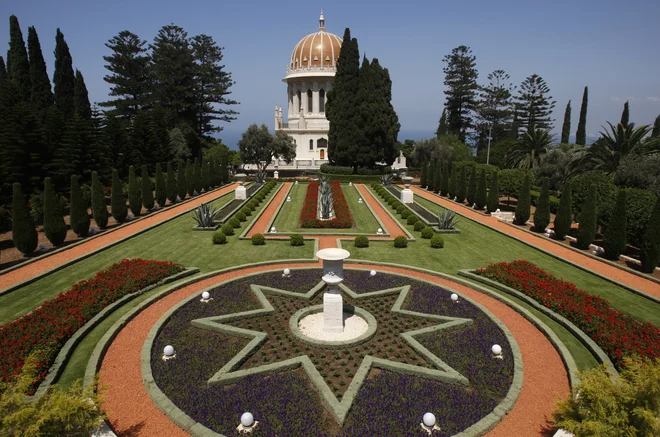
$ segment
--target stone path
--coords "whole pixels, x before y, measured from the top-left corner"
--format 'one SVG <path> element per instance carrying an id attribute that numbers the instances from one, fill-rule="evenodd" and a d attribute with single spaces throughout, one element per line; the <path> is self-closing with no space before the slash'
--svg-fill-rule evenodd
<path id="1" fill-rule="evenodd" d="M 503 223 L 493 217 L 481 214 L 466 207 L 462 207 L 444 198 L 428 192 L 417 187 L 412 187 L 414 194 L 439 204 L 443 207 L 453 210 L 477 222 L 524 241 L 535 247 L 541 248 L 556 255 L 565 260 L 580 264 L 589 270 L 619 282 L 660 299 L 660 285 L 654 282 L 592 258 L 540 237 L 535 236 L 508 224 Z"/>
<path id="2" fill-rule="evenodd" d="M 141 367 L 141 355 L 142 347 L 151 328 L 166 312 L 182 300 L 216 283 L 259 271 L 306 266 L 310 264 L 278 264 L 244 269 L 219 275 L 181 289 L 167 296 L 145 309 L 121 330 L 109 348 L 102 363 L 100 383 L 105 389 L 103 407 L 114 430 L 121 436 L 184 436 L 188 435 L 159 410 L 150 398 L 142 382 Z M 560 397 L 565 397 L 570 393 L 567 374 L 559 355 L 544 335 L 518 313 L 497 300 L 456 283 L 427 274 L 390 267 L 374 265 L 356 265 L 346 264 L 347 268 L 373 269 L 394 272 L 434 282 L 439 285 L 452 288 L 457 292 L 476 301 L 484 306 L 509 328 L 518 343 L 522 355 L 524 370 L 523 388 L 513 409 L 488 436 L 494 437 L 542 435 L 542 429 L 553 410 L 555 401 Z"/>
<path id="3" fill-rule="evenodd" d="M 265 235 L 269 230 L 268 225 L 277 212 L 280 205 L 285 201 L 289 188 L 293 184 L 290 182 L 285 182 L 276 195 L 261 214 L 255 224 L 250 229 L 246 236 L 251 238 L 253 234 L 261 233 Z"/>
<path id="4" fill-rule="evenodd" d="M 105 232 L 96 237 L 83 241 L 79 244 L 72 246 L 19 267 L 0 276 L 0 291 L 39 275 L 45 273 L 98 249 L 102 248 L 127 237 L 131 236 L 157 224 L 161 223 L 182 213 L 194 209 L 199 205 L 213 200 L 234 190 L 237 184 L 233 184 L 217 190 L 198 196 L 187 202 L 160 210 L 150 214 L 141 219 Z"/>

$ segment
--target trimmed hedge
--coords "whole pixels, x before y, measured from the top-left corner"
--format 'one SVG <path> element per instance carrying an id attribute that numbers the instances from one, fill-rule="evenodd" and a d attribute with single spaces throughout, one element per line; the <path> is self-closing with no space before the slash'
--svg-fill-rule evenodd
<path id="1" fill-rule="evenodd" d="M 406 209 L 407 210 L 403 210 L 400 214 L 402 219 L 408 219 L 410 217 L 411 213 L 412 212 Z"/>
<path id="2" fill-rule="evenodd" d="M 13 183 L 13 190 L 12 219 L 13 226 L 12 233 L 12 238 L 15 246 L 22 254 L 26 255 L 31 253 L 36 249 L 38 242 L 38 235 L 28 209 L 28 204 L 22 192 L 20 183 Z"/>
<path id="3" fill-rule="evenodd" d="M 414 225 L 420 219 L 414 214 L 412 214 L 407 217 L 407 224 L 410 225 Z"/>
<path id="4" fill-rule="evenodd" d="M 260 245 L 264 245 L 265 243 L 265 238 L 263 234 L 258 233 L 258 234 L 253 235 L 251 238 L 252 244 L 257 246 Z"/>
<path id="5" fill-rule="evenodd" d="M 304 239 L 302 235 L 298 234 L 294 234 L 290 236 L 290 245 L 293 246 L 303 246 L 304 244 Z"/>
<path id="6" fill-rule="evenodd" d="M 394 247 L 397 248 L 405 248 L 408 246 L 408 242 L 405 236 L 399 236 L 394 239 Z"/>
<path id="7" fill-rule="evenodd" d="M 104 188 L 99 179 L 98 173 L 95 170 L 92 174 L 92 179 L 91 198 L 93 218 L 99 228 L 102 229 L 107 226 L 109 215 L 108 213 L 105 199 Z"/>
<path id="8" fill-rule="evenodd" d="M 660 262 L 660 198 L 655 203 L 649 222 L 644 235 L 643 242 L 640 253 L 643 271 L 651 274 Z"/>
<path id="9" fill-rule="evenodd" d="M 418 232 L 419 232 L 426 228 L 426 224 L 424 223 L 420 220 L 421 221 L 417 221 L 414 225 L 414 230 Z"/>
<path id="10" fill-rule="evenodd" d="M 431 239 L 435 234 L 432 228 L 430 227 L 425 227 L 421 232 L 421 234 L 422 238 L 427 239 Z"/>
<path id="11" fill-rule="evenodd" d="M 597 203 L 597 189 L 596 185 L 592 185 L 584 202 L 580 215 L 577 239 L 577 247 L 581 249 L 589 249 L 590 244 L 594 241 L 596 232 L 597 220 L 596 201 Z"/>
<path id="12" fill-rule="evenodd" d="M 252 211 L 253 210 L 246 206 L 240 210 L 240 213 L 246 216 L 246 217 L 251 215 Z"/>
<path id="13" fill-rule="evenodd" d="M 539 199 L 536 205 L 536 210 L 534 216 L 534 230 L 537 232 L 544 232 L 550 222 L 550 215 L 549 192 L 549 180 L 546 178 L 544 178 Z"/>
<path id="14" fill-rule="evenodd" d="M 213 244 L 223 244 L 227 243 L 227 238 L 225 234 L 220 230 L 219 230 L 215 232 L 214 233 L 212 237 Z"/>
<path id="15" fill-rule="evenodd" d="M 562 240 L 569 233 L 572 223 L 572 195 L 571 184 L 566 184 L 561 196 L 560 203 L 554 222 L 555 239 Z"/>
<path id="16" fill-rule="evenodd" d="M 354 241 L 354 243 L 357 248 L 362 248 L 369 247 L 369 240 L 367 236 L 361 235 L 362 236 L 357 236 Z"/>
<path id="17" fill-rule="evenodd" d="M 44 179 L 44 224 L 43 229 L 46 236 L 53 246 L 58 246 L 65 240 L 67 233 L 67 227 L 64 221 L 64 214 L 59 200 L 59 196 L 56 192 L 50 176 Z"/>
<path id="18" fill-rule="evenodd" d="M 227 236 L 231 236 L 234 235 L 235 231 L 234 232 L 234 227 L 230 222 L 226 223 L 220 229 L 223 234 Z"/>
<path id="19" fill-rule="evenodd" d="M 530 183 L 531 183 L 529 175 L 525 175 L 525 179 L 522 187 L 519 194 L 515 214 L 515 222 L 516 224 L 524 226 L 530 217 L 530 206 L 531 202 L 530 195 Z"/>
<path id="20" fill-rule="evenodd" d="M 433 248 L 443 248 L 444 246 L 444 240 L 442 236 L 438 234 L 435 234 L 431 239 L 430 243 L 430 247 Z"/>
<path id="21" fill-rule="evenodd" d="M 603 246 L 605 251 L 605 258 L 612 260 L 618 260 L 620 254 L 624 252 L 627 243 L 626 238 L 626 219 L 627 211 L 626 190 L 620 190 L 618 194 L 613 213 L 606 230 L 604 236 Z"/>

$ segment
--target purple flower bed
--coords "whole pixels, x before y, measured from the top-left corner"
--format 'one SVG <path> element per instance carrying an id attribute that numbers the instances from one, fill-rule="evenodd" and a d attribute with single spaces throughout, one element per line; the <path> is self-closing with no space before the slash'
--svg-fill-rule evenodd
<path id="1" fill-rule="evenodd" d="M 292 278 L 282 278 L 280 271 L 237 280 L 212 291 L 213 300 L 206 305 L 194 299 L 176 311 L 155 340 L 152 355 L 153 376 L 160 389 L 180 408 L 194 419 L 217 432 L 233 436 L 241 414 L 246 411 L 252 412 L 260 424 L 253 436 L 380 436 L 389 435 L 424 436 L 419 427 L 422 415 L 428 410 L 434 413 L 442 430 L 433 436 L 452 435 L 470 426 L 491 412 L 510 388 L 513 371 L 511 350 L 502 331 L 476 307 L 465 301 L 453 305 L 446 290 L 405 277 L 380 273 L 371 279 L 368 271 L 345 270 L 346 284 L 356 292 L 365 292 L 405 285 L 411 285 L 411 292 L 403 308 L 427 313 L 472 318 L 474 325 L 417 338 L 431 351 L 470 380 L 469 389 L 388 371 L 375 372 L 363 385 L 341 430 L 328 413 L 303 370 L 284 372 L 266 377 L 256 375 L 229 386 L 207 386 L 206 381 L 247 344 L 248 340 L 196 328 L 189 324 L 192 319 L 255 309 L 260 307 L 249 291 L 249 284 L 258 284 L 303 293 L 318 284 L 322 269 L 292 270 Z M 177 352 L 177 359 L 165 362 L 159 358 L 166 343 L 174 345 Z M 507 359 L 498 361 L 490 356 L 490 347 L 495 343 L 501 344 Z"/>

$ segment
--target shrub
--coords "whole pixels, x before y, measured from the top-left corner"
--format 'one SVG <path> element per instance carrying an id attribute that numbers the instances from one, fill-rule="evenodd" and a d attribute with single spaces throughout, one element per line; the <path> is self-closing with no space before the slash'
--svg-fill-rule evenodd
<path id="1" fill-rule="evenodd" d="M 149 211 L 154 208 L 154 197 L 151 184 L 151 180 L 149 176 L 147 166 L 142 164 L 141 173 L 141 192 L 142 202 L 146 210 Z"/>
<path id="2" fill-rule="evenodd" d="M 405 209 L 400 212 L 400 214 L 402 219 L 406 219 L 411 215 L 411 211 L 407 209 Z"/>
<path id="3" fill-rule="evenodd" d="M 470 175 L 466 193 L 467 202 L 471 207 L 475 203 L 477 190 L 477 171 L 473 168 Z"/>
<path id="4" fill-rule="evenodd" d="M 130 165 L 129 170 L 129 206 L 134 216 L 140 215 L 142 207 L 142 199 L 140 189 L 136 177 L 134 167 Z"/>
<path id="5" fill-rule="evenodd" d="M 204 191 L 208 191 L 211 184 L 210 183 L 209 163 L 205 162 L 201 164 L 201 185 L 204 190 Z"/>
<path id="6" fill-rule="evenodd" d="M 394 247 L 397 248 L 405 248 L 408 246 L 408 242 L 406 237 L 404 236 L 399 236 L 394 239 Z"/>
<path id="7" fill-rule="evenodd" d="M 492 175 L 491 181 L 490 188 L 488 192 L 487 211 L 491 213 L 496 211 L 499 207 L 499 197 L 500 193 L 498 183 L 498 172 L 494 171 Z"/>
<path id="8" fill-rule="evenodd" d="M 439 160 L 436 167 L 434 178 L 434 191 L 436 192 L 440 192 L 441 190 L 441 183 L 443 175 L 443 165 L 442 161 Z"/>
<path id="9" fill-rule="evenodd" d="M 536 204 L 536 208 L 534 216 L 534 230 L 537 232 L 544 232 L 550 222 L 550 214 L 549 191 L 549 182 L 548 178 L 544 178 L 542 184 L 541 192 L 539 196 L 539 200 Z"/>
<path id="10" fill-rule="evenodd" d="M 626 190 L 619 190 L 611 219 L 610 220 L 604 235 L 603 245 L 605 250 L 605 258 L 612 260 L 618 260 L 620 254 L 623 253 L 626 247 L 626 217 L 627 213 Z"/>
<path id="11" fill-rule="evenodd" d="M 649 191 L 635 188 L 630 188 L 625 190 L 627 207 L 626 217 L 627 221 L 626 227 L 627 237 L 627 242 L 632 245 L 639 248 L 643 243 L 643 237 L 657 197 Z M 609 223 L 613 214 L 611 209 L 602 213 L 598 211 L 599 217 L 606 216 L 605 222 Z"/>
<path id="12" fill-rule="evenodd" d="M 251 238 L 252 244 L 257 246 L 260 245 L 264 245 L 265 243 L 265 238 L 263 234 L 257 233 L 259 234 L 254 234 Z"/>
<path id="13" fill-rule="evenodd" d="M 104 192 L 104 188 L 101 184 L 97 172 L 92 172 L 92 198 L 91 196 L 93 218 L 99 228 L 102 229 L 107 226 L 108 218 L 108 214 Z"/>
<path id="14" fill-rule="evenodd" d="M 252 210 L 249 207 L 245 206 L 240 211 L 240 213 L 244 214 L 246 216 L 250 216 L 252 214 Z"/>
<path id="15" fill-rule="evenodd" d="M 448 166 L 445 162 L 442 169 L 442 174 L 440 184 L 440 191 L 441 195 L 446 196 L 449 194 L 449 168 Z"/>
<path id="16" fill-rule="evenodd" d="M 426 224 L 424 223 L 420 220 L 421 221 L 417 221 L 414 225 L 414 230 L 418 232 L 422 231 L 425 227 L 426 229 Z"/>
<path id="17" fill-rule="evenodd" d="M 444 209 L 443 211 L 438 214 L 438 228 L 444 230 L 448 230 L 455 229 L 456 225 L 458 221 L 458 215 L 453 211 L 448 209 Z"/>
<path id="18" fill-rule="evenodd" d="M 432 228 L 430 227 L 425 227 L 421 232 L 421 234 L 422 238 L 427 239 L 431 239 L 435 234 Z"/>
<path id="19" fill-rule="evenodd" d="M 211 228 L 215 226 L 215 220 L 221 210 L 216 208 L 212 207 L 211 203 L 202 203 L 192 212 L 192 216 L 196 223 L 198 227 L 205 228 Z"/>
<path id="20" fill-rule="evenodd" d="M 407 218 L 407 224 L 410 225 L 414 225 L 420 219 L 414 214 L 410 214 Z"/>
<path id="21" fill-rule="evenodd" d="M 640 256 L 642 264 L 642 270 L 647 273 L 652 273 L 660 262 L 660 197 L 656 202 L 646 228 L 642 244 L 640 248 Z"/>
<path id="22" fill-rule="evenodd" d="M 569 233 L 572 223 L 572 198 L 571 184 L 565 184 L 556 216 L 554 222 L 555 239 L 562 240 Z"/>
<path id="23" fill-rule="evenodd" d="M 256 209 L 257 205 L 258 205 L 256 201 L 252 200 L 250 200 L 246 205 L 246 207 L 253 211 Z"/>
<path id="24" fill-rule="evenodd" d="M 224 244 L 227 242 L 227 238 L 225 234 L 220 230 L 219 230 L 215 232 L 214 231 L 212 238 L 213 244 Z"/>
<path id="25" fill-rule="evenodd" d="M 616 194 L 616 188 L 610 176 L 601 171 L 589 171 L 575 176 L 570 179 L 572 194 L 572 209 L 575 217 L 579 217 L 585 204 L 586 199 L 589 195 L 590 187 L 595 185 L 596 191 L 596 202 L 595 200 L 596 210 L 599 215 L 609 210 L 614 201 Z M 604 223 L 603 219 L 600 223 Z"/>
<path id="26" fill-rule="evenodd" d="M 322 173 L 338 175 L 353 175 L 353 167 L 347 166 L 334 166 L 326 163 L 321 165 L 320 170 Z"/>
<path id="27" fill-rule="evenodd" d="M 60 204 L 59 197 L 54 188 L 51 178 L 47 177 L 44 181 L 44 233 L 53 246 L 58 246 L 65 240 L 67 232 L 67 227 L 64 221 L 63 215 L 63 211 Z"/>
<path id="28" fill-rule="evenodd" d="M 113 168 L 112 177 L 111 208 L 111 212 L 114 219 L 119 223 L 123 223 L 127 216 L 127 211 L 126 200 L 122 188 L 122 184 L 117 170 Z"/>
<path id="29" fill-rule="evenodd" d="M 303 246 L 304 244 L 304 238 L 302 235 L 296 234 L 294 234 L 290 236 L 290 245 L 293 246 Z"/>
<path id="30" fill-rule="evenodd" d="M 3 207 L 5 206 L 0 205 L 0 233 L 10 232 L 12 228 L 12 224 L 11 215 L 7 208 Z"/>
<path id="31" fill-rule="evenodd" d="M 438 234 L 435 234 L 431 239 L 430 244 L 431 248 L 443 248 L 444 246 L 444 240 L 442 236 Z"/>
<path id="32" fill-rule="evenodd" d="M 226 236 L 230 236 L 234 235 L 235 231 L 234 230 L 234 226 L 230 223 L 225 223 L 220 229 L 222 233 Z"/>
<path id="33" fill-rule="evenodd" d="M 369 240 L 367 236 L 362 235 L 356 237 L 354 243 L 357 248 L 362 248 L 369 247 Z"/>
<path id="34" fill-rule="evenodd" d="M 585 199 L 580 216 L 577 240 L 577 247 L 581 249 L 589 249 L 590 244 L 594 241 L 596 232 L 597 220 L 596 204 L 597 196 L 596 186 L 594 184 L 589 191 L 589 195 Z"/>
<path id="35" fill-rule="evenodd" d="M 32 219 L 35 225 L 42 225 L 44 220 L 43 203 L 43 192 L 39 194 L 31 194 L 29 202 L 29 212 Z"/>
<path id="36" fill-rule="evenodd" d="M 475 199 L 474 204 L 475 202 L 477 210 L 483 210 L 487 203 L 487 191 L 486 176 L 486 172 L 483 168 L 480 173 L 480 174 L 476 191 Z"/>
<path id="37" fill-rule="evenodd" d="M 166 188 L 167 198 L 171 203 L 175 203 L 177 198 L 177 185 L 176 176 L 173 169 L 172 162 L 167 162 Z M 160 203 L 159 203 L 161 207 L 165 205 Z"/>
<path id="38" fill-rule="evenodd" d="M 524 226 L 530 217 L 531 198 L 530 193 L 530 180 L 529 175 L 526 175 L 524 182 L 518 197 L 515 214 L 515 220 L 518 225 L 522 225 Z"/>
<path id="39" fill-rule="evenodd" d="M 165 176 L 162 171 L 160 163 L 156 163 L 156 171 L 155 194 L 155 200 L 160 207 L 162 207 L 165 205 L 167 198 L 167 186 Z"/>
<path id="40" fill-rule="evenodd" d="M 186 191 L 189 196 L 193 196 L 195 192 L 195 177 L 194 164 L 189 160 L 186 161 L 185 171 Z"/>
<path id="41" fill-rule="evenodd" d="M 180 199 L 184 200 L 186 196 L 187 190 L 186 172 L 185 165 L 183 160 L 179 159 L 177 166 L 177 175 L 176 179 L 177 187 L 177 194 Z"/>
<path id="42" fill-rule="evenodd" d="M 399 203 L 399 204 L 396 205 L 396 208 L 395 208 L 398 214 L 402 214 L 407 208 L 403 205 Z"/>
<path id="43" fill-rule="evenodd" d="M 236 217 L 232 217 L 228 222 L 233 228 L 240 228 L 241 224 L 239 219 L 235 216 Z"/>
<path id="44" fill-rule="evenodd" d="M 13 183 L 12 221 L 13 225 L 12 232 L 12 238 L 15 246 L 22 254 L 26 255 L 31 253 L 36 249 L 38 242 L 38 235 L 31 217 L 28 211 L 28 206 L 25 198 L 22 192 L 20 183 Z"/>
<path id="45" fill-rule="evenodd" d="M 70 224 L 72 231 L 80 237 L 83 238 L 87 237 L 90 225 L 90 220 L 87 208 L 83 201 L 81 189 L 78 180 L 78 176 L 72 174 L 71 178 L 70 195 Z"/>
<path id="46" fill-rule="evenodd" d="M 465 199 L 467 186 L 466 185 L 466 168 L 462 167 L 459 171 L 458 177 L 456 183 L 456 202 L 460 203 L 464 203 Z"/>
<path id="47" fill-rule="evenodd" d="M 519 197 L 527 175 L 530 179 L 530 186 L 536 182 L 533 174 L 530 170 L 518 169 L 507 169 L 499 171 L 498 180 L 499 193 L 506 196 L 518 198 Z"/>

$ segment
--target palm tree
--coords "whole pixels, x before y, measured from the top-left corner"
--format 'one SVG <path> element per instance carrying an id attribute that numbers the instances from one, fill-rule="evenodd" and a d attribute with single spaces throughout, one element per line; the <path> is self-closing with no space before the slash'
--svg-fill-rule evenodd
<path id="1" fill-rule="evenodd" d="M 634 123 L 623 124 L 619 123 L 616 127 L 609 122 L 608 123 L 610 130 L 605 129 L 605 132 L 601 132 L 601 137 L 591 145 L 579 166 L 582 169 L 601 170 L 607 173 L 612 173 L 616 171 L 622 159 L 630 154 L 635 153 L 641 155 L 651 154 L 660 152 L 660 138 L 653 138 L 643 141 L 645 136 L 651 131 L 652 126 L 645 125 L 635 128 Z"/>
<path id="2" fill-rule="evenodd" d="M 546 154 L 542 157 L 540 166 L 536 168 L 534 172 L 537 180 L 541 180 L 544 176 L 550 180 L 550 189 L 561 191 L 565 183 L 574 173 L 575 163 L 580 161 L 586 153 L 586 147 L 572 143 L 562 143 L 558 145 L 550 148 Z"/>
<path id="3" fill-rule="evenodd" d="M 553 138 L 549 130 L 537 128 L 531 126 L 524 134 L 522 139 L 509 149 L 506 160 L 507 166 L 517 168 L 530 169 L 534 169 L 540 165 L 541 159 L 551 145 Z"/>

